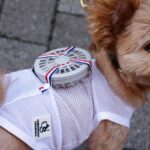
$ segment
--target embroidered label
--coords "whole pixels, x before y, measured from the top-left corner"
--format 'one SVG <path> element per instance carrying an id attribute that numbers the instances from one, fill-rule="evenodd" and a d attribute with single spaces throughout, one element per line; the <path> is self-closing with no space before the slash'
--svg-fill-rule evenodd
<path id="1" fill-rule="evenodd" d="M 36 139 L 40 139 L 47 138 L 51 136 L 52 129 L 51 120 L 51 116 L 49 115 L 46 115 L 42 116 L 38 116 L 33 118 L 32 121 L 32 133 L 34 138 Z"/>

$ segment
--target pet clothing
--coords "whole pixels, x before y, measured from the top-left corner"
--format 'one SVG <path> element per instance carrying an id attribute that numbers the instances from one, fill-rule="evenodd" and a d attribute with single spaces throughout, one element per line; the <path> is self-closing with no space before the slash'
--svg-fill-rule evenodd
<path id="1" fill-rule="evenodd" d="M 3 105 L 0 109 L 0 126 L 7 130 L 7 131 L 11 133 L 35 150 L 70 150 L 80 145 L 83 141 L 87 139 L 91 133 L 99 124 L 103 120 L 109 120 L 129 128 L 131 117 L 135 109 L 125 103 L 117 96 L 112 92 L 106 80 L 102 74 L 97 68 L 94 61 L 92 64 L 92 73 L 87 77 L 82 80 L 72 87 L 68 88 L 61 88 L 57 89 L 50 87 L 48 91 L 42 93 L 39 89 L 43 84 L 35 75 L 31 69 L 19 71 L 6 75 L 6 80 L 8 80 L 10 84 L 8 88 L 5 101 Z"/>

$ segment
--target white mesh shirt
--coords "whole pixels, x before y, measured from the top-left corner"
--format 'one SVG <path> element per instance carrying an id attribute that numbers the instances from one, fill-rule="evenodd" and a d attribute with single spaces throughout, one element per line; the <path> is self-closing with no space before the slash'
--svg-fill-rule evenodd
<path id="1" fill-rule="evenodd" d="M 129 127 L 131 117 L 134 111 L 135 110 L 126 104 L 118 97 L 111 91 L 107 82 L 103 76 L 99 71 L 94 62 L 92 65 L 92 74 L 87 77 L 81 81 L 77 84 L 70 88 L 64 88 L 56 89 L 50 88 L 47 92 L 43 93 L 39 92 L 39 87 L 43 85 L 36 77 L 31 70 L 24 70 L 9 74 L 10 87 L 8 89 L 4 105 L 0 109 L 0 126 L 4 128 L 27 144 L 33 149 L 38 150 L 70 150 L 76 147 L 81 144 L 84 140 L 88 138 L 91 133 L 98 125 L 101 121 L 107 119 L 116 123 L 120 124 L 124 126 Z"/>

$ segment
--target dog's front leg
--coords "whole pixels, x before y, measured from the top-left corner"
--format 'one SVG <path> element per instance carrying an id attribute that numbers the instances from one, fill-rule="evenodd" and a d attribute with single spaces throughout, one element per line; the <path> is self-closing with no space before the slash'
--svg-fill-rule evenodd
<path id="1" fill-rule="evenodd" d="M 87 145 L 87 150 L 122 150 L 122 148 L 126 140 L 128 133 L 128 128 L 122 126 L 106 120 L 104 121 L 102 121 L 95 131 L 92 133 L 88 140 Z"/>
<path id="2" fill-rule="evenodd" d="M 31 150 L 31 148 L 30 148 L 24 143 L 16 137 L 4 129 L 0 127 L 0 150 Z"/>

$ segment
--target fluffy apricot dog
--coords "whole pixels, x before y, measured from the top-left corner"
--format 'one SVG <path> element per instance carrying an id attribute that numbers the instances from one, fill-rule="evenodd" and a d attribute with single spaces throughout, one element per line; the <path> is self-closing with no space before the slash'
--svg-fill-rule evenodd
<path id="1" fill-rule="evenodd" d="M 149 91 L 150 83 L 150 22 L 150 0 L 88 0 L 86 6 L 88 22 L 89 22 L 89 31 L 92 39 L 90 51 L 96 59 L 96 66 L 98 69 L 97 74 L 101 76 L 104 84 L 99 84 L 98 78 L 96 78 L 97 83 L 94 85 L 100 85 L 98 89 L 98 95 L 101 91 L 99 88 L 104 86 L 110 98 L 117 96 L 111 104 L 107 103 L 108 99 L 104 99 L 104 107 L 108 106 L 111 111 L 118 112 L 119 110 L 120 115 L 116 115 L 103 112 L 98 115 L 97 119 L 101 120 L 95 128 L 88 128 L 86 127 L 92 123 L 87 121 L 86 123 L 81 124 L 82 119 L 90 119 L 94 122 L 95 110 L 91 116 L 89 110 L 80 112 L 83 113 L 77 116 L 79 111 L 74 110 L 76 113 L 75 117 L 85 116 L 89 115 L 87 118 L 85 117 L 80 120 L 77 124 L 77 128 L 72 128 L 76 122 L 71 121 L 73 118 L 68 119 L 65 127 L 69 124 L 73 125 L 68 128 L 73 134 L 69 135 L 64 132 L 65 138 L 61 135 L 53 133 L 54 139 L 50 138 L 46 140 L 44 139 L 33 140 L 30 136 L 30 125 L 26 127 L 24 121 L 29 122 L 30 120 L 30 115 L 22 114 L 25 116 L 20 118 L 19 113 L 24 111 L 22 108 L 23 101 L 28 103 L 25 112 L 26 114 L 38 104 L 38 99 L 35 103 L 35 106 L 31 105 L 30 102 L 34 101 L 36 97 L 41 97 L 41 107 L 44 105 L 45 111 L 49 110 L 50 105 L 46 105 L 46 101 L 42 99 L 43 95 L 35 93 L 29 92 L 31 98 L 27 98 L 26 95 L 22 95 L 14 101 L 11 101 L 1 109 L 1 114 L 4 115 L 3 120 L 5 120 L 5 116 L 11 120 L 19 128 L 12 126 L 10 128 L 0 120 L 1 125 L 0 132 L 0 147 L 4 150 L 26 150 L 30 149 L 41 150 L 69 150 L 78 146 L 84 141 L 81 140 L 87 138 L 87 150 L 122 150 L 124 144 L 127 138 L 129 130 L 130 116 L 132 112 L 130 108 L 134 110 L 144 105 L 147 101 L 147 95 Z M 24 74 L 23 80 L 27 79 L 23 84 L 24 87 L 28 87 L 31 82 L 25 75 L 27 73 L 31 74 L 31 71 L 25 71 L 21 74 Z M 82 131 L 88 134 L 81 139 L 80 135 Z M 69 143 L 62 145 L 67 136 Z M 13 74 L 14 82 L 19 82 L 20 78 L 19 76 L 17 81 Z M 18 105 L 18 109 L 12 109 L 11 106 L 16 107 L 13 103 Z M 87 110 L 80 107 L 82 105 L 77 105 L 79 110 Z M 98 103 L 94 104 L 94 102 L 89 105 L 97 107 Z M 14 113 L 14 119 L 11 119 L 11 113 Z M 55 128 L 58 133 L 60 132 L 60 129 Z M 114 104 L 116 104 L 114 108 L 110 107 Z M 123 105 L 125 108 L 118 108 Z M 81 131 L 74 133 L 74 130 Z M 15 86 L 11 88 L 15 91 Z M 68 91 L 68 96 L 72 91 Z M 83 100 L 86 96 L 85 94 L 82 98 Z M 101 100 L 101 96 L 96 99 Z M 86 103 L 82 106 L 86 108 Z M 126 116 L 123 120 L 121 116 Z M 20 88 L 23 83 L 20 82 Z M 63 118 L 67 119 L 67 115 Z M 42 108 L 38 107 L 39 111 Z M 16 124 L 15 118 L 18 122 Z M 0 87 L 2 92 L 3 88 Z M 17 128 L 23 129 L 22 131 Z M 17 89 L 21 91 L 21 88 Z M 82 103 L 82 100 L 78 101 Z M 37 114 L 37 111 L 33 112 Z M 81 130 L 77 130 L 78 127 Z M 128 110 L 131 111 L 129 114 Z M 51 119 L 56 119 L 55 117 Z"/>
<path id="2" fill-rule="evenodd" d="M 120 96 L 124 101 L 135 108 L 143 106 L 147 101 L 147 94 L 149 90 L 150 84 L 150 71 L 149 67 L 150 61 L 150 17 L 149 19 L 150 11 L 150 0 L 89 0 L 85 6 L 88 13 L 89 28 L 90 34 L 92 39 L 91 50 L 96 58 L 98 68 L 102 71 L 110 86 L 116 94 Z M 96 150 L 121 150 L 124 142 L 125 142 L 128 134 L 128 129 L 122 126 L 120 126 L 109 121 L 103 121 L 99 126 L 92 134 L 90 138 L 88 143 L 89 149 Z"/>

